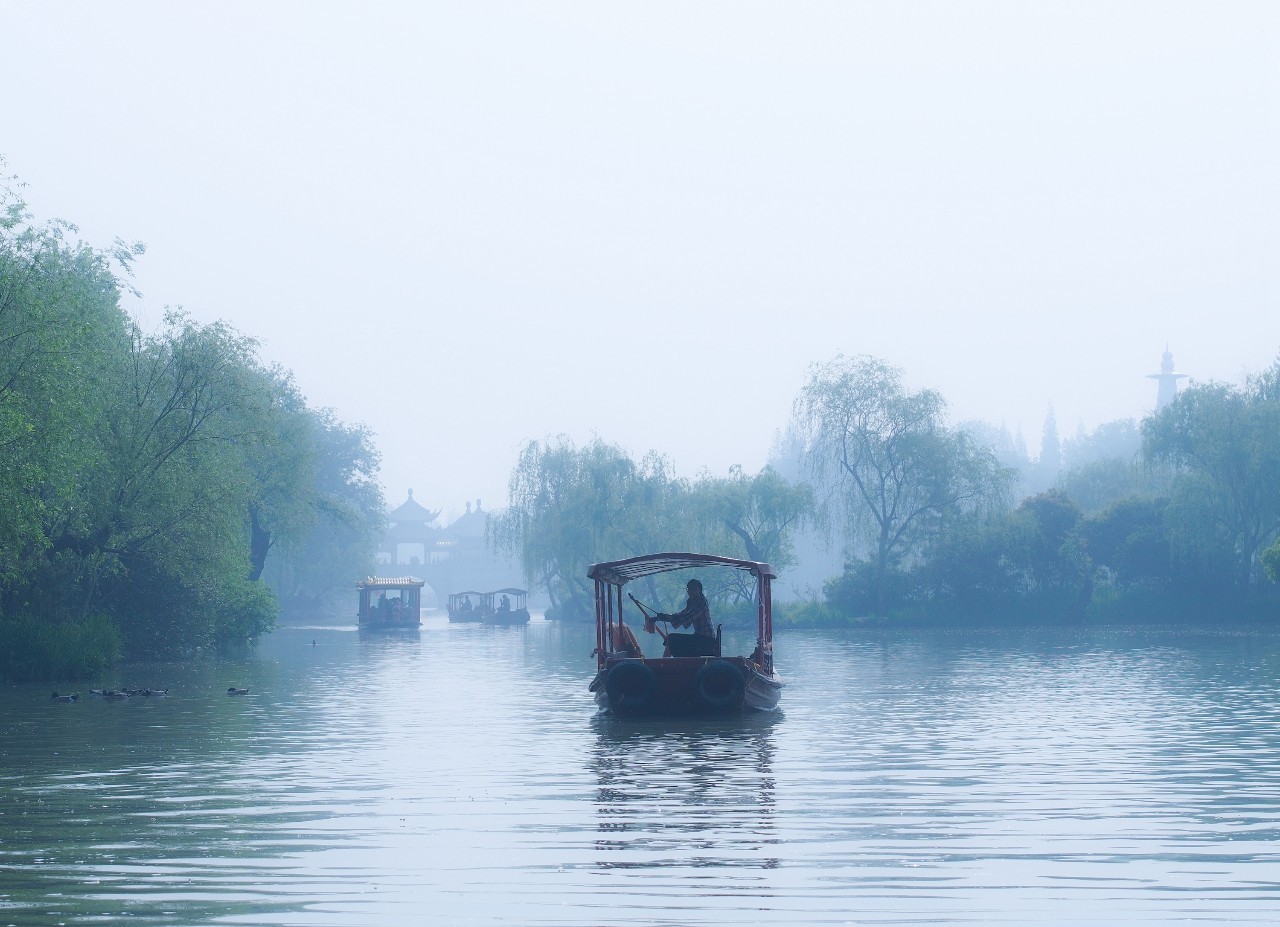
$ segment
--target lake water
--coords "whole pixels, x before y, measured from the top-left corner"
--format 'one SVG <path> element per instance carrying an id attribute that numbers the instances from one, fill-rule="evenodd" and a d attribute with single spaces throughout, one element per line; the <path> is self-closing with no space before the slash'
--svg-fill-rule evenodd
<path id="1" fill-rule="evenodd" d="M 1280 635 L 1254 631 L 911 632 L 873 638 L 838 632 L 783 632 L 777 642 L 778 667 L 788 682 L 779 714 L 710 722 L 619 722 L 597 717 L 586 687 L 593 670 L 591 628 L 541 621 L 519 629 L 456 625 L 431 615 L 418 636 L 370 636 L 349 628 L 283 628 L 241 660 L 128 668 L 94 687 L 169 687 L 169 697 L 109 701 L 50 702 L 47 687 L 8 687 L 0 704 L 0 925 L 611 925 L 787 924 L 798 925 L 1189 923 L 1275 923 L 1280 905 Z"/>

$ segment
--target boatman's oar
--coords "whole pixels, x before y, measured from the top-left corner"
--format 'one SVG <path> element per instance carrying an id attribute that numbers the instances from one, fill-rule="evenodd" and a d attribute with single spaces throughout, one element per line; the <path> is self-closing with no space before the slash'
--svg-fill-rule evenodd
<path id="1" fill-rule="evenodd" d="M 641 603 L 629 591 L 628 596 L 637 606 L 645 617 L 645 630 L 651 633 L 655 632 L 659 634 L 665 642 L 667 639 L 667 633 L 656 625 L 656 618 L 659 613 L 647 607 Z"/>

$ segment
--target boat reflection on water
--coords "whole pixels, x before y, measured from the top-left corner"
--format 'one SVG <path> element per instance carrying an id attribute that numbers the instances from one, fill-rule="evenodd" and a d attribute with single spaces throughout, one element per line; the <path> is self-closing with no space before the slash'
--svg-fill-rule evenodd
<path id="1" fill-rule="evenodd" d="M 777 869 L 776 797 L 774 727 L 783 717 L 779 711 L 729 717 L 691 717 L 673 721 L 641 721 L 602 714 L 593 719 L 596 732 L 593 761 L 598 778 L 597 798 L 599 866 L 603 869 L 644 869 L 681 867 L 700 870 L 712 867 Z"/>

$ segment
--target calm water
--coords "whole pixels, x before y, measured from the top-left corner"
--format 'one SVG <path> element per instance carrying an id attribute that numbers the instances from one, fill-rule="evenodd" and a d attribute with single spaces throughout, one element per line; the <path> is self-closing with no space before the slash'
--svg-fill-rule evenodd
<path id="1" fill-rule="evenodd" d="M 787 633 L 777 641 L 778 666 L 789 682 L 779 715 L 714 722 L 618 723 L 596 717 L 585 686 L 592 671 L 590 629 L 543 622 L 513 629 L 455 625 L 431 616 L 418 637 L 369 637 L 349 628 L 281 629 L 243 661 L 131 668 L 93 686 L 170 687 L 170 697 L 111 702 L 50 703 L 47 687 L 11 687 L 0 701 L 0 924 L 542 925 L 1274 923 L 1280 901 L 1280 636 L 1265 633 L 1075 632 L 998 635 L 932 632 L 874 639 L 835 633 Z M 251 687 L 248 697 L 228 697 L 229 685 Z"/>

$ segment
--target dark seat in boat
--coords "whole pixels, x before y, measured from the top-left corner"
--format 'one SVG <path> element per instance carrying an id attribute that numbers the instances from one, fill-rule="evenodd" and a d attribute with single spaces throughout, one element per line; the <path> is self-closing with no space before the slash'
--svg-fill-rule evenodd
<path id="1" fill-rule="evenodd" d="M 716 657 L 721 655 L 721 626 L 717 626 L 716 636 L 712 638 L 693 634 L 675 633 L 668 634 L 666 644 L 670 657 L 702 657 L 707 656 Z"/>

